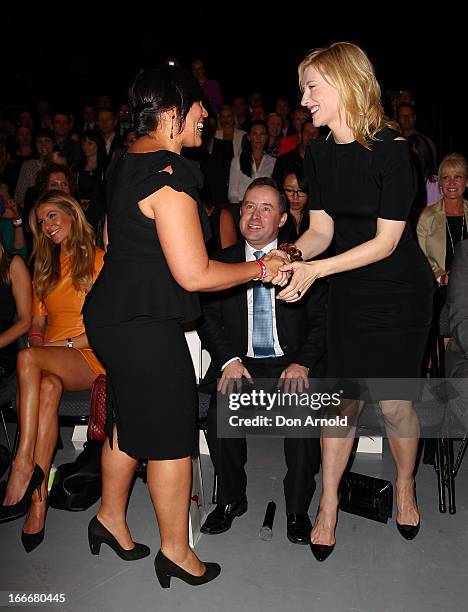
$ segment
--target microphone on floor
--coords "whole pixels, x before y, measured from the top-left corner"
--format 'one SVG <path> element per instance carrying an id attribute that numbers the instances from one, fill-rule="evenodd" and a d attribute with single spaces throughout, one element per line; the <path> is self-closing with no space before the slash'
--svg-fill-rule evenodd
<path id="1" fill-rule="evenodd" d="M 267 541 L 271 540 L 273 535 L 272 529 L 275 516 L 276 509 L 276 505 L 274 501 L 270 501 L 267 506 L 264 519 L 262 528 L 260 529 L 259 536 L 261 540 Z"/>

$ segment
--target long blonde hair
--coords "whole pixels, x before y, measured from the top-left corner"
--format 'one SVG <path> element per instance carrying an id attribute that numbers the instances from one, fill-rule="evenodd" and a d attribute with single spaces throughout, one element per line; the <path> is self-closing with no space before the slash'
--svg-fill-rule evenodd
<path id="1" fill-rule="evenodd" d="M 303 89 L 304 72 L 312 65 L 320 72 L 325 81 L 337 89 L 345 115 L 345 121 L 359 143 L 369 149 L 370 145 L 369 140 L 377 140 L 376 134 L 386 127 L 400 131 L 398 124 L 390 120 L 385 116 L 381 101 L 381 90 L 376 78 L 373 66 L 366 54 L 361 48 L 354 44 L 347 42 L 337 42 L 325 48 L 316 49 L 308 54 L 300 64 L 298 68 L 300 88 Z M 339 111 L 341 119 L 341 107 Z"/>
<path id="2" fill-rule="evenodd" d="M 33 281 L 36 294 L 42 302 L 57 284 L 61 276 L 60 253 L 60 245 L 56 245 L 44 235 L 38 223 L 36 214 L 39 207 L 44 204 L 55 205 L 72 218 L 72 223 L 67 243 L 67 249 L 69 253 L 70 271 L 74 288 L 78 291 L 88 292 L 93 282 L 95 250 L 95 240 L 94 231 L 87 221 L 80 204 L 72 197 L 61 191 L 55 190 L 48 192 L 38 200 L 29 215 L 29 222 L 34 238 L 33 252 L 31 257 L 34 261 Z"/>

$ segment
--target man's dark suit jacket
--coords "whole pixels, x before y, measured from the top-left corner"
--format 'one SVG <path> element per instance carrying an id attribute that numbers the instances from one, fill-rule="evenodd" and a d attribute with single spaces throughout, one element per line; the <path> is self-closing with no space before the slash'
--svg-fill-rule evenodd
<path id="1" fill-rule="evenodd" d="M 214 383 L 220 374 L 221 367 L 229 360 L 236 356 L 244 358 L 248 349 L 248 326 L 247 293 L 249 282 L 233 288 L 212 294 L 202 294 L 202 304 L 204 319 L 201 325 L 197 330 L 203 346 L 210 353 L 211 363 L 203 382 L 203 387 L 206 392 L 214 391 Z M 325 281 L 316 281 L 300 301 L 290 304 L 276 300 L 276 324 L 280 346 L 290 363 L 297 363 L 309 368 L 309 377 L 323 376 L 325 368 L 325 349 L 327 285 Z M 212 258 L 227 263 L 239 263 L 245 261 L 245 242 L 243 241 L 216 253 Z M 281 291 L 279 286 L 276 291 Z"/>
<path id="2" fill-rule="evenodd" d="M 228 190 L 230 167 L 233 156 L 233 146 L 231 142 L 215 138 L 214 137 L 212 153 L 208 153 L 205 143 L 200 148 L 183 149 L 183 155 L 188 158 L 198 162 L 202 173 L 204 177 L 204 187 L 206 195 L 213 205 L 224 205 L 228 203 Z"/>

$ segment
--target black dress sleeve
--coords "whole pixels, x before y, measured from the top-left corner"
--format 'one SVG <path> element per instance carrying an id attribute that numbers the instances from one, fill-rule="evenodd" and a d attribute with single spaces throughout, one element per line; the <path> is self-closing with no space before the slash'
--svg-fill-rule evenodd
<path id="1" fill-rule="evenodd" d="M 381 194 L 378 218 L 391 220 L 406 221 L 413 203 L 416 192 L 416 182 L 408 145 L 406 141 L 393 139 L 381 144 L 385 151 L 381 159 L 379 171 L 379 177 L 381 184 Z"/>

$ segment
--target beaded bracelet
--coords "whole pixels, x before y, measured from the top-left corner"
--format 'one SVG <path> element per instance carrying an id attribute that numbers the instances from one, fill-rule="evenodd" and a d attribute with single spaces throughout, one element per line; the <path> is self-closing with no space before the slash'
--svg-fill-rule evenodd
<path id="1" fill-rule="evenodd" d="M 44 337 L 43 334 L 42 334 L 38 332 L 34 332 L 30 334 L 29 333 L 28 338 L 36 337 L 40 337 L 43 341 Z"/>
<path id="2" fill-rule="evenodd" d="M 259 276 L 253 279 L 253 280 L 257 281 L 261 281 L 266 277 L 267 273 L 267 269 L 265 263 L 261 260 L 260 259 L 255 261 L 260 265 L 260 272 Z"/>
<path id="3" fill-rule="evenodd" d="M 286 252 L 289 256 L 291 262 L 298 261 L 303 261 L 302 252 L 292 243 L 285 243 L 280 244 L 277 248 L 282 251 Z"/>

